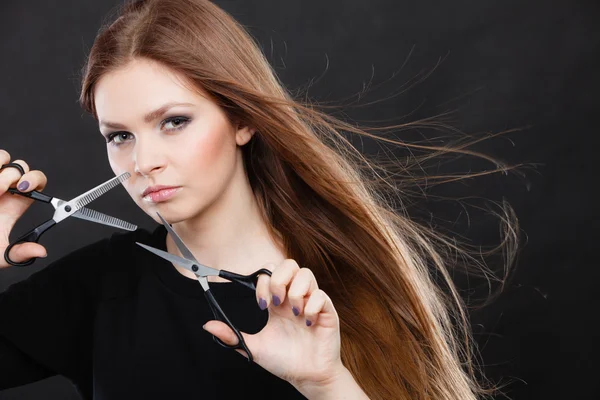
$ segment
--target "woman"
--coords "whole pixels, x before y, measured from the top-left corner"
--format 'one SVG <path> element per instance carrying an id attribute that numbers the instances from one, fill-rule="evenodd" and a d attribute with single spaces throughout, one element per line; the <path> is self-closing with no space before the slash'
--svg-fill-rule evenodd
<path id="1" fill-rule="evenodd" d="M 253 304 L 245 292 L 217 279 L 209 280 L 227 314 L 241 329 L 256 364 L 213 343 L 210 333 L 231 345 L 237 341 L 230 328 L 213 319 L 194 276 L 178 266 L 168 264 L 134 245 L 136 241 L 180 254 L 164 228 L 117 235 L 74 252 L 3 293 L 0 298 L 0 353 L 4 364 L 0 373 L 0 388 L 16 386 L 58 373 L 72 380 L 84 398 L 235 398 L 239 397 L 333 399 L 474 399 L 487 392 L 476 382 L 465 312 L 440 258 L 428 238 L 428 232 L 386 205 L 370 178 L 379 173 L 345 142 L 339 131 L 366 133 L 292 101 L 245 30 L 222 10 L 205 0 L 148 0 L 126 4 L 116 21 L 98 33 L 84 72 L 80 104 L 98 120 L 100 132 L 106 138 L 109 163 L 116 174 L 131 172 L 124 186 L 138 206 L 158 222 L 157 210 L 191 249 L 198 260 L 212 267 L 247 274 L 264 267 L 272 270 L 272 277 L 260 277 Z M 8 187 L 16 185 L 21 191 L 42 190 L 47 177 L 20 160 L 25 176 L 11 167 L 0 172 L 0 205 L 4 211 L 1 251 L 8 245 L 8 232 L 29 205 L 29 200 L 5 194 Z M 17 262 L 45 255 L 43 246 L 28 242 L 14 248 L 9 257 Z M 450 295 L 435 285 L 428 269 L 429 261 L 441 271 Z M 1 151 L 0 164 L 11 162 L 9 153 Z"/>

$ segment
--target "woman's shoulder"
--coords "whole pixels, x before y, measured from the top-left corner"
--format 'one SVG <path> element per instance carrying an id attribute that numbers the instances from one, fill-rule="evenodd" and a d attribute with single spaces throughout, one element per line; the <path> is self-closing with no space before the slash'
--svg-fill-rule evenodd
<path id="1" fill-rule="evenodd" d="M 80 268 L 73 265 L 85 265 L 90 269 L 94 269 L 94 265 L 98 264 L 104 269 L 121 263 L 130 261 L 139 247 L 135 242 L 140 242 L 158 247 L 156 243 L 160 243 L 160 239 L 161 233 L 159 228 L 153 231 L 143 228 L 139 228 L 134 231 L 128 232 L 118 232 L 83 246 L 65 255 L 53 262 L 48 267 L 55 269 L 63 269 Z"/>
<path id="2" fill-rule="evenodd" d="M 137 245 L 138 242 L 161 249 L 165 249 L 166 228 L 159 226 L 152 231 L 144 228 L 139 228 L 134 232 L 116 233 L 97 243 L 100 248 L 90 249 L 92 257 L 95 251 L 100 250 L 99 261 L 93 261 L 93 268 L 97 277 L 98 288 L 104 297 L 122 296 L 131 293 L 143 275 L 148 273 L 148 266 L 143 262 L 146 250 Z"/>
<path id="3" fill-rule="evenodd" d="M 153 231 L 141 228 L 131 232 L 119 232 L 81 247 L 55 260 L 23 281 L 16 284 L 14 290 L 18 287 L 32 286 L 53 287 L 79 287 L 85 292 L 102 297 L 125 294 L 138 279 L 144 270 L 138 261 L 141 248 L 135 242 L 139 242 L 156 247 L 164 246 L 164 239 L 166 235 L 158 228 L 165 228 L 161 226 Z"/>

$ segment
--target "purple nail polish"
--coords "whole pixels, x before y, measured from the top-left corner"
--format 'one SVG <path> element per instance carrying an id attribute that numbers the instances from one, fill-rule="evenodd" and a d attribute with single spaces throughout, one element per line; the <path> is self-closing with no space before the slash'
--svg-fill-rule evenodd
<path id="1" fill-rule="evenodd" d="M 261 298 L 260 298 L 259 302 L 259 306 L 261 310 L 265 310 L 267 307 L 267 303 L 265 299 Z"/>
<path id="2" fill-rule="evenodd" d="M 299 311 L 296 307 L 292 307 L 293 314 L 296 316 L 298 316 L 299 315 Z"/>
<path id="3" fill-rule="evenodd" d="M 279 297 L 277 296 L 273 296 L 273 303 L 275 306 L 279 306 L 281 303 L 281 301 Z"/>
<path id="4" fill-rule="evenodd" d="M 311 326 L 312 324 L 313 323 L 309 320 L 306 320 L 306 326 Z"/>
<path id="5" fill-rule="evenodd" d="M 29 185 L 30 185 L 28 181 L 22 181 L 17 187 L 18 190 L 23 191 L 28 189 Z"/>

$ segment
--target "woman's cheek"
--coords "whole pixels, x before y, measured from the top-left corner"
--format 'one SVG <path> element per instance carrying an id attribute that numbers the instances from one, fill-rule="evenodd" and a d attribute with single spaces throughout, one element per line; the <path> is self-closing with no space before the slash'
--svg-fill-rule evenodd
<path id="1" fill-rule="evenodd" d="M 235 153 L 235 142 L 228 138 L 230 132 L 224 132 L 218 129 L 214 129 L 206 132 L 199 135 L 197 140 L 187 148 L 189 149 L 188 158 L 193 160 L 192 162 L 196 167 L 196 171 L 203 173 L 204 177 L 206 173 L 217 174 L 223 169 L 231 168 L 232 157 Z"/>

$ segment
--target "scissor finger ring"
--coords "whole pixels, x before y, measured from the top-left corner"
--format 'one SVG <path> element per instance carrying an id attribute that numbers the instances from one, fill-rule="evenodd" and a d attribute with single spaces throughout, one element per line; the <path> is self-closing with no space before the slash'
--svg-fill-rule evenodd
<path id="1" fill-rule="evenodd" d="M 18 169 L 20 172 L 22 176 L 23 174 L 24 176 L 25 172 L 23 168 L 20 164 L 12 162 L 13 163 L 8 163 L 1 166 L 0 169 L 0 170 L 11 167 Z"/>

